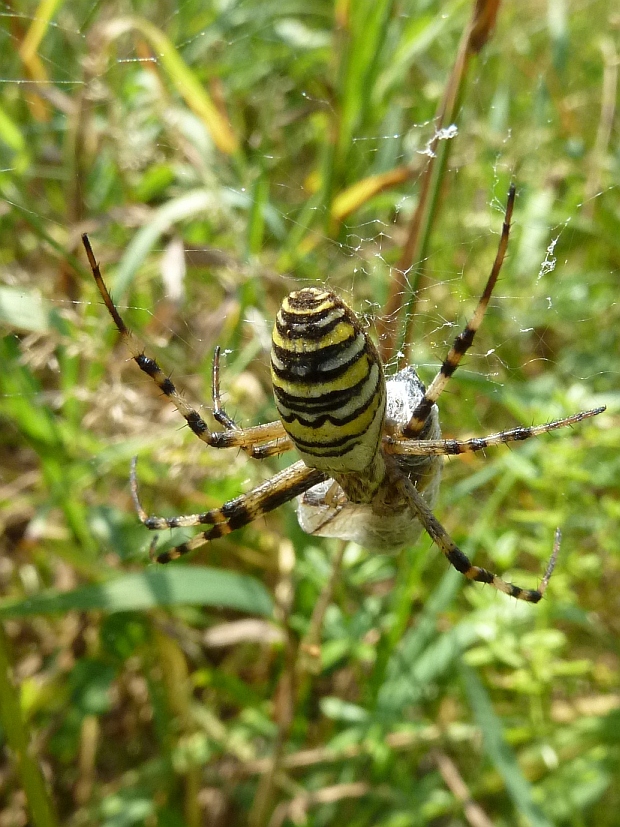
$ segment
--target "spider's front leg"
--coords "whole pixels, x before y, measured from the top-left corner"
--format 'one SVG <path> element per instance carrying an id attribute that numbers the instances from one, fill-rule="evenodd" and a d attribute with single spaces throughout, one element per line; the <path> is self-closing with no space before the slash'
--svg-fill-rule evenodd
<path id="1" fill-rule="evenodd" d="M 212 527 L 188 541 L 157 555 L 154 553 L 155 541 L 151 544 L 151 556 L 156 562 L 167 563 L 195 549 L 208 542 L 223 536 L 252 522 L 259 517 L 275 509 L 325 480 L 326 474 L 315 469 L 308 468 L 303 461 L 299 461 L 275 475 L 249 492 L 229 501 L 222 506 L 199 514 L 185 515 L 168 518 L 151 516 L 144 510 L 138 494 L 136 470 L 137 460 L 133 458 L 131 470 L 131 491 L 135 506 L 142 523 L 150 530 L 207 525 Z"/>
<path id="2" fill-rule="evenodd" d="M 557 429 L 577 424 L 585 419 L 599 415 L 606 410 L 605 405 L 594 409 L 582 411 L 564 418 L 533 426 L 523 426 L 480 437 L 476 437 L 465 440 L 448 439 L 428 440 L 407 439 L 401 435 L 383 435 L 383 446 L 386 453 L 399 456 L 455 455 L 480 451 L 490 447 L 517 441 L 523 441 Z"/>
<path id="3" fill-rule="evenodd" d="M 440 369 L 413 412 L 409 421 L 402 429 L 403 436 L 410 439 L 419 436 L 422 432 L 430 412 L 460 364 L 464 355 L 471 347 L 477 332 L 482 322 L 506 255 L 516 192 L 515 186 L 512 182 L 509 189 L 501 235 L 495 259 L 482 294 L 472 317 L 462 332 L 457 336 Z"/>
<path id="4" fill-rule="evenodd" d="M 525 589 L 510 583 L 486 569 L 473 565 L 467 556 L 461 551 L 448 534 L 409 479 L 402 477 L 397 482 L 411 507 L 417 512 L 419 521 L 453 567 L 470 580 L 489 584 L 494 588 L 508 595 L 527 602 L 538 603 L 544 594 L 555 566 L 560 547 L 561 535 L 560 528 L 556 529 L 553 550 L 539 589 Z"/>
<path id="5" fill-rule="evenodd" d="M 187 403 L 170 378 L 162 370 L 156 360 L 146 355 L 143 349 L 135 340 L 113 301 L 101 274 L 99 265 L 95 257 L 87 235 L 83 234 L 82 239 L 94 279 L 104 303 L 133 359 L 141 370 L 151 378 L 166 397 L 172 402 L 194 434 L 205 443 L 216 448 L 237 447 L 255 458 L 263 458 L 281 453 L 289 449 L 290 445 L 281 422 L 277 421 L 263 425 L 242 429 L 223 411 L 219 397 L 219 349 L 216 353 L 213 372 L 214 414 L 217 421 L 224 426 L 225 431 L 212 431 L 197 410 Z"/>

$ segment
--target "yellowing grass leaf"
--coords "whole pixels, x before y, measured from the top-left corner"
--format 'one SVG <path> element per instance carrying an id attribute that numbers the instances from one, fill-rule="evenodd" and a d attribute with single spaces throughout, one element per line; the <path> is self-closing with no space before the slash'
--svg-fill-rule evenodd
<path id="1" fill-rule="evenodd" d="M 116 18 L 103 28 L 104 36 L 112 40 L 133 29 L 139 32 L 148 42 L 155 53 L 157 60 L 189 107 L 203 120 L 216 146 L 225 154 L 234 154 L 238 149 L 238 142 L 228 120 L 217 108 L 202 84 L 184 61 L 169 38 L 159 29 L 149 21 L 140 17 Z"/>
<path id="2" fill-rule="evenodd" d="M 332 202 L 331 217 L 333 221 L 338 222 L 343 220 L 366 203 L 377 194 L 408 179 L 414 171 L 409 167 L 401 166 L 384 173 L 369 176 L 344 189 Z M 309 254 L 322 239 L 322 235 L 312 232 L 303 239 L 299 246 L 299 252 L 303 255 Z M 319 189 L 320 181 L 310 176 L 307 180 L 307 187 L 311 192 L 313 188 Z"/>
<path id="3" fill-rule="evenodd" d="M 339 195 L 335 197 L 332 206 L 332 217 L 337 220 L 342 220 L 379 193 L 407 180 L 412 175 L 412 170 L 406 166 L 402 166 L 387 172 L 370 176 L 359 181 L 342 191 Z"/>

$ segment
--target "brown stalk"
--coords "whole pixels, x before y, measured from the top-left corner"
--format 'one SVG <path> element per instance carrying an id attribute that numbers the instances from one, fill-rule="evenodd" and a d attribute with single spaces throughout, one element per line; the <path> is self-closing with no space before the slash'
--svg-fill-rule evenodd
<path id="1" fill-rule="evenodd" d="M 378 321 L 379 346 L 383 362 L 386 363 L 392 359 L 398 346 L 398 331 L 405 329 L 403 340 L 403 351 L 407 349 L 411 336 L 414 295 L 420 288 L 420 282 L 423 276 L 423 262 L 432 224 L 437 214 L 438 198 L 442 178 L 447 162 L 451 141 L 443 139 L 442 130 L 455 121 L 462 98 L 471 56 L 479 52 L 486 43 L 495 25 L 500 0 L 475 0 L 471 18 L 464 31 L 453 67 L 435 118 L 435 134 L 428 146 L 429 159 L 423 175 L 418 204 L 411 221 L 407 238 L 400 257 L 394 269 L 387 301 L 382 316 Z M 402 319 L 405 312 L 407 323 Z"/>
<path id="2" fill-rule="evenodd" d="M 471 794 L 456 765 L 444 752 L 434 751 L 432 755 L 444 782 L 453 795 L 463 806 L 464 815 L 471 827 L 493 827 L 492 823 L 484 811 L 472 798 Z"/>

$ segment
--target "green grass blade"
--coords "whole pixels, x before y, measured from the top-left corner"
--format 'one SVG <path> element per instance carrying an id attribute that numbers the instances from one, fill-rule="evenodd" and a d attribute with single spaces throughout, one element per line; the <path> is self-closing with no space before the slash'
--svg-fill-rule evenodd
<path id="1" fill-rule="evenodd" d="M 254 578 L 227 571 L 204 567 L 177 566 L 169 568 L 153 568 L 144 572 L 125 575 L 104 583 L 84 586 L 65 593 L 48 592 L 27 599 L 0 605 L 0 617 L 18 617 L 76 610 L 87 611 L 100 610 L 112 612 L 155 608 L 159 607 L 189 605 L 223 607 L 254 614 L 271 615 L 273 606 L 270 596 L 264 586 Z"/>
<path id="2" fill-rule="evenodd" d="M 162 235 L 174 224 L 186 218 L 195 216 L 213 206 L 213 193 L 203 189 L 199 189 L 191 191 L 169 201 L 155 212 L 152 219 L 138 231 L 128 246 L 122 258 L 113 281 L 114 291 L 116 300 L 124 296 L 131 287 L 135 274 Z"/>
<path id="3" fill-rule="evenodd" d="M 10 749 L 23 790 L 26 796 L 34 827 L 54 827 L 57 823 L 52 802 L 46 789 L 44 778 L 38 763 L 31 752 L 29 743 L 30 737 L 22 715 L 18 693 L 11 678 L 11 671 L 6 638 L 2 624 L 0 624 L 0 721 L 2 725 L 3 737 Z"/>
<path id="4" fill-rule="evenodd" d="M 475 671 L 467 666 L 461 665 L 461 673 L 466 692 L 477 722 L 483 734 L 485 752 L 505 782 L 507 790 L 517 810 L 523 814 L 532 827 L 553 827 L 550 823 L 533 800 L 531 785 L 523 775 L 516 756 L 505 739 L 501 723 L 494 710 L 493 705 L 486 690 Z"/>

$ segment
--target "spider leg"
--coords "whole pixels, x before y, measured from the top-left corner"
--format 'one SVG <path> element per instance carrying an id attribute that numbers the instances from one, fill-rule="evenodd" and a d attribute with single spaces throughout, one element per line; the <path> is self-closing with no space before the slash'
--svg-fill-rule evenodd
<path id="1" fill-rule="evenodd" d="M 139 497 L 137 487 L 136 466 L 137 462 L 135 457 L 132 461 L 131 476 L 131 490 L 135 506 L 142 523 L 150 530 L 207 525 L 212 527 L 190 540 L 158 555 L 154 554 L 154 542 L 151 547 L 151 554 L 158 563 L 167 563 L 212 540 L 216 539 L 250 523 L 260 516 L 279 507 L 327 478 L 325 473 L 308 467 L 300 460 L 248 492 L 227 502 L 221 507 L 199 514 L 187 515 L 168 518 L 149 516 L 142 506 Z"/>
<path id="2" fill-rule="evenodd" d="M 82 239 L 94 279 L 104 303 L 114 322 L 132 357 L 140 369 L 152 378 L 163 394 L 169 398 L 195 435 L 209 445 L 216 448 L 237 447 L 258 458 L 269 456 L 288 450 L 289 443 L 284 438 L 284 430 L 280 420 L 271 423 L 240 430 L 223 411 L 219 402 L 219 385 L 215 384 L 219 421 L 227 429 L 223 431 L 211 431 L 199 413 L 185 401 L 169 377 L 165 375 L 155 360 L 146 355 L 125 324 L 112 299 L 103 279 L 87 235 L 83 234 Z M 266 442 L 269 447 L 262 453 L 253 449 Z M 220 382 L 216 375 L 214 382 Z M 218 364 L 213 371 L 220 369 Z"/>
<path id="3" fill-rule="evenodd" d="M 546 589 L 555 566 L 560 547 L 561 535 L 560 528 L 556 529 L 552 553 L 540 585 L 538 589 L 524 589 L 506 581 L 499 576 L 483 568 L 473 565 L 465 554 L 457 546 L 440 523 L 410 480 L 404 477 L 400 481 L 401 488 L 410 504 L 416 511 L 421 524 L 446 557 L 451 565 L 468 579 L 478 582 L 486 583 L 498 590 L 517 599 L 533 603 L 539 603 Z"/>
<path id="4" fill-rule="evenodd" d="M 213 416 L 215 420 L 228 430 L 241 430 L 233 419 L 228 416 L 224 410 L 221 403 L 220 386 L 220 346 L 216 345 L 214 351 L 212 367 L 212 388 Z"/>
<path id="5" fill-rule="evenodd" d="M 406 438 L 413 438 L 422 431 L 431 409 L 445 388 L 460 363 L 463 356 L 472 345 L 475 335 L 482 322 L 505 257 L 510 231 L 510 223 L 512 216 L 515 197 L 515 185 L 511 184 L 509 191 L 501 235 L 496 256 L 488 279 L 473 316 L 464 329 L 456 338 L 447 356 L 424 396 L 413 412 L 409 421 L 401 431 Z"/>
<path id="6" fill-rule="evenodd" d="M 275 422 L 270 425 L 279 426 L 279 433 L 273 433 L 273 437 L 263 444 L 254 444 L 240 447 L 252 458 L 261 459 L 278 455 L 292 449 L 292 444 L 280 422 Z M 216 345 L 214 352 L 212 378 L 213 417 L 228 430 L 239 432 L 241 429 L 231 417 L 225 412 L 221 403 L 220 384 L 220 346 Z M 275 426 L 272 431 L 278 431 Z"/>
<path id="7" fill-rule="evenodd" d="M 453 455 L 476 452 L 492 446 L 529 439 L 556 429 L 572 425 L 599 414 L 606 410 L 605 405 L 594 409 L 579 412 L 570 416 L 539 425 L 526 427 L 520 427 L 480 437 L 463 440 L 450 439 L 440 440 L 409 440 L 400 436 L 383 436 L 383 442 L 385 452 L 394 455 Z"/>

